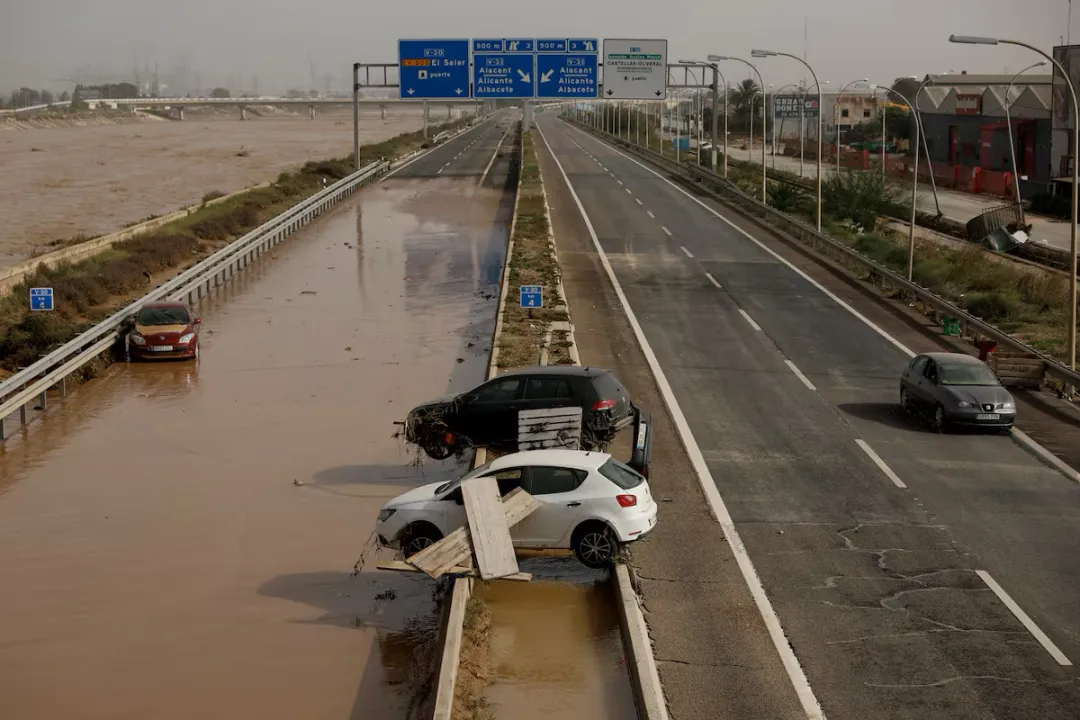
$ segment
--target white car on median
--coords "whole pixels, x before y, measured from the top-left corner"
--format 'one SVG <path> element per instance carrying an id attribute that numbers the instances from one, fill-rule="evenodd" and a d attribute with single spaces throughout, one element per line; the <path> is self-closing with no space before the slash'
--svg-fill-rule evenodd
<path id="1" fill-rule="evenodd" d="M 407 492 L 386 503 L 379 516 L 376 529 L 381 546 L 401 549 L 407 558 L 467 523 L 460 486 L 462 481 L 473 477 L 490 476 L 495 477 L 502 497 L 519 486 L 539 500 L 542 506 L 509 530 L 515 547 L 539 549 L 572 549 L 582 563 L 590 567 L 605 567 L 612 561 L 620 544 L 639 539 L 653 529 L 656 523 L 657 505 L 643 476 L 606 453 L 563 449 L 549 449 L 513 453 L 484 464 L 457 480 L 426 485 Z"/>

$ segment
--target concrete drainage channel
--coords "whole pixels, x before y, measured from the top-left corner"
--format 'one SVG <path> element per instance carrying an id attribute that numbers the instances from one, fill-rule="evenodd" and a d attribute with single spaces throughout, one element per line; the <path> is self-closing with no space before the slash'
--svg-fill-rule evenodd
<path id="1" fill-rule="evenodd" d="M 538 719 L 579 720 L 667 720 L 667 712 L 644 618 L 628 565 L 618 564 L 609 571 L 588 570 L 574 559 L 550 556 L 520 558 L 520 571 L 533 575 L 530 582 L 499 580 L 485 582 L 467 575 L 453 576 L 441 627 L 433 720 Z M 508 291 L 520 194 L 519 190 L 501 287 L 488 379 L 497 376 L 499 340 Z M 571 326 L 568 322 L 571 362 L 580 364 Z M 486 450 L 478 449 L 472 466 L 477 467 L 488 459 Z M 560 283 L 557 299 L 565 305 Z M 521 153 L 521 142 L 515 142 L 515 153 Z M 525 156 L 516 165 L 524 168 Z"/>

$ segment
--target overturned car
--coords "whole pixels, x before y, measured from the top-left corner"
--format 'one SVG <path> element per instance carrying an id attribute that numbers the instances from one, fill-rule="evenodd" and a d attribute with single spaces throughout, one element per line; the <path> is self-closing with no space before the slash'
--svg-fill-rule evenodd
<path id="1" fill-rule="evenodd" d="M 648 417 L 632 403 L 624 387 L 610 371 L 601 368 L 570 366 L 536 366 L 509 371 L 464 393 L 439 399 L 414 408 L 405 420 L 405 441 L 418 445 L 433 459 L 443 459 L 472 447 L 482 447 L 508 452 L 545 447 L 571 447 L 578 443 L 585 450 L 605 450 L 621 429 L 632 427 L 634 432 L 633 453 L 629 465 L 646 476 L 651 447 L 651 436 Z M 525 431 L 526 418 L 541 418 L 548 414 L 552 420 L 546 424 L 535 420 L 532 433 Z M 566 414 L 557 411 L 580 408 L 580 421 L 566 421 Z"/>

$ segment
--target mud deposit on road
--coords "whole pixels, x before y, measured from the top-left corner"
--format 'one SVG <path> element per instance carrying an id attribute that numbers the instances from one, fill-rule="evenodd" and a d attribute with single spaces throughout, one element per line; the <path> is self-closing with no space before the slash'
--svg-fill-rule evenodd
<path id="1" fill-rule="evenodd" d="M 357 577 L 351 571 L 384 500 L 411 487 L 461 471 L 456 461 L 413 467 L 391 424 L 417 402 L 470 386 L 483 378 L 496 304 L 491 278 L 499 277 L 509 216 L 502 193 L 475 187 L 475 181 L 390 181 L 364 192 L 283 244 L 196 310 L 203 318 L 202 360 L 196 364 L 118 365 L 54 405 L 22 436 L 8 441 L 0 466 L 0 718 L 324 718 L 405 719 L 422 678 L 411 671 L 437 631 L 429 579 L 375 571 L 373 557 Z M 457 194 L 433 216 L 427 200 Z"/>
<path id="2" fill-rule="evenodd" d="M 494 719 L 506 720 L 637 720 L 628 670 L 621 644 L 621 635 L 613 594 L 605 575 L 586 570 L 574 560 L 546 559 L 522 561 L 520 569 L 537 575 L 531 583 L 498 582 L 478 586 L 477 594 L 485 600 L 491 613 L 492 631 L 490 661 L 493 679 L 485 694 Z"/>
<path id="3" fill-rule="evenodd" d="M 161 215 L 199 203 L 207 191 L 231 192 L 275 179 L 279 173 L 308 161 L 344 156 L 352 152 L 352 115 L 348 108 L 320 109 L 315 121 L 303 114 L 282 111 L 240 122 L 238 109 L 232 116 L 190 117 L 183 121 L 162 120 L 123 124 L 10 131 L 0 134 L 0 217 L 5 219 L 5 231 L 0 240 L 0 267 L 23 261 L 34 245 L 83 234 L 91 236 L 112 232 L 153 215 Z M 378 142 L 423 126 L 420 109 L 390 109 L 384 121 L 376 108 L 361 113 L 361 144 Z M 447 112 L 432 108 L 432 122 L 442 122 Z"/>

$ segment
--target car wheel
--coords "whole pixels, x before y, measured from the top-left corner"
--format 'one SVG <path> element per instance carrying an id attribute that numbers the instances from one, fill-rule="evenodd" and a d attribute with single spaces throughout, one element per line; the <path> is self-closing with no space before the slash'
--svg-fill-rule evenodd
<path id="1" fill-rule="evenodd" d="M 449 458 L 453 451 L 450 445 L 446 443 L 445 436 L 440 435 L 439 437 L 433 437 L 429 438 L 423 447 L 426 454 L 433 459 L 438 460 L 443 460 Z"/>
<path id="2" fill-rule="evenodd" d="M 935 408 L 932 423 L 932 427 L 935 432 L 944 433 L 947 427 L 947 422 L 944 409 L 942 405 L 938 404 Z"/>
<path id="3" fill-rule="evenodd" d="M 913 409 L 910 397 L 906 389 L 901 387 L 900 394 L 900 404 L 901 408 L 904 412 L 911 413 Z"/>
<path id="4" fill-rule="evenodd" d="M 606 524 L 595 522 L 584 524 L 577 529 L 572 540 L 572 548 L 579 561 L 587 567 L 597 569 L 608 567 L 612 562 L 617 551 L 617 542 L 613 532 Z"/>
<path id="5" fill-rule="evenodd" d="M 402 536 L 401 547 L 404 555 L 407 559 L 442 539 L 442 533 L 435 527 L 426 523 L 419 523 L 409 528 Z"/>
<path id="6" fill-rule="evenodd" d="M 200 347 L 198 343 L 196 343 L 194 355 L 194 359 L 197 361 L 199 359 L 200 355 Z"/>

